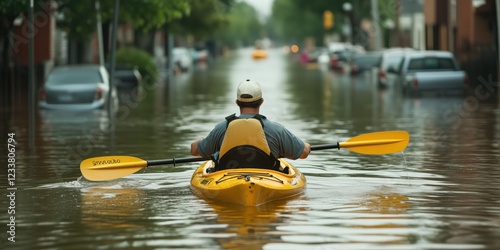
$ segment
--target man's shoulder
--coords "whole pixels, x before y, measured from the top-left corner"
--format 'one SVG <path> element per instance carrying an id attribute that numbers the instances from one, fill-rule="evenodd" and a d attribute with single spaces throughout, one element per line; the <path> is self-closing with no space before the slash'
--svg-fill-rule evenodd
<path id="1" fill-rule="evenodd" d="M 268 129 L 281 130 L 286 128 L 280 123 L 276 121 L 267 119 L 263 119 L 264 126 L 270 128 Z"/>

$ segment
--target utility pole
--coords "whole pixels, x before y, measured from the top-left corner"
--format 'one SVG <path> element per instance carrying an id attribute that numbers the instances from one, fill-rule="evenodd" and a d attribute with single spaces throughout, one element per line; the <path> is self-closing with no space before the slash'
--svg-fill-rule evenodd
<path id="1" fill-rule="evenodd" d="M 373 27 L 374 35 L 374 49 L 376 50 L 380 50 L 381 48 L 381 37 L 382 35 L 380 29 L 380 18 L 378 10 L 378 0 L 371 0 L 371 10 Z"/>
<path id="2" fill-rule="evenodd" d="M 96 14 L 97 22 L 97 33 L 98 43 L 99 63 L 100 65 L 104 65 L 104 60 L 103 43 L 102 24 L 101 18 L 100 5 L 100 0 L 96 0 L 95 3 Z"/>
<path id="3" fill-rule="evenodd" d="M 395 0 L 395 37 L 396 47 L 401 47 L 400 26 L 400 7 L 401 3 L 400 0 Z"/>
<path id="4" fill-rule="evenodd" d="M 29 17 L 29 21 L 28 25 L 29 29 L 28 31 L 29 45 L 29 77 L 28 75 L 29 81 L 29 88 L 28 86 L 29 91 L 28 95 L 29 101 L 28 99 L 29 107 L 28 106 L 29 113 L 29 146 L 32 152 L 36 151 L 35 150 L 35 111 L 36 107 L 35 102 L 36 99 L 35 94 L 35 88 L 36 90 L 35 81 L 34 46 L 34 0 L 30 0 Z"/>
<path id="5" fill-rule="evenodd" d="M 108 112 L 108 116 L 111 112 L 111 104 L 113 103 L 111 100 L 113 90 L 115 65 L 116 40 L 118 24 L 118 19 L 120 0 L 114 0 L 114 13 L 113 17 L 112 38 L 111 44 L 110 61 L 111 59 L 110 66 L 110 76 L 109 83 L 108 102 L 107 106 Z"/>
<path id="6" fill-rule="evenodd" d="M 500 27 L 500 0 L 496 0 L 496 11 L 497 27 L 496 31 L 497 35 L 497 57 L 498 55 L 497 64 L 497 90 L 500 90 L 500 31 L 499 33 Z M 498 100 L 500 103 L 500 91 L 498 91 Z"/>
<path id="7" fill-rule="evenodd" d="M 448 0 L 448 18 L 447 23 L 448 21 L 447 29 L 448 35 L 447 33 L 448 39 L 448 50 L 453 53 L 454 53 L 454 39 L 453 30 L 455 22 L 454 17 L 455 16 L 457 11 L 456 9 L 456 5 L 452 3 L 452 0 Z"/>

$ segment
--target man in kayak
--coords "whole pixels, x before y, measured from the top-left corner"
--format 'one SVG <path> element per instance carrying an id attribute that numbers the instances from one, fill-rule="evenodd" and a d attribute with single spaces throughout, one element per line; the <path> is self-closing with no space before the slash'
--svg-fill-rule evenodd
<path id="1" fill-rule="evenodd" d="M 211 131 L 207 137 L 198 139 L 191 144 L 191 154 L 196 156 L 200 155 L 206 158 L 212 158 L 216 163 L 216 170 L 235 168 L 262 168 L 280 170 L 278 158 L 303 159 L 309 155 L 311 150 L 310 144 L 302 141 L 282 125 L 276 122 L 268 120 L 265 116 L 259 114 L 260 107 L 263 103 L 262 92 L 260 84 L 254 81 L 247 80 L 240 83 L 237 90 L 237 96 L 236 103 L 240 109 L 240 116 L 233 115 L 226 117 L 226 121 L 221 122 Z"/>

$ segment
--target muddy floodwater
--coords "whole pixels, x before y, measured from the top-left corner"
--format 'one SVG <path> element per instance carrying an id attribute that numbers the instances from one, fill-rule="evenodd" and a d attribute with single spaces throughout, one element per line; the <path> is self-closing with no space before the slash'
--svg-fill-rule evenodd
<path id="1" fill-rule="evenodd" d="M 106 110 L 88 111 L 63 111 L 37 110 L 34 128 L 30 128 L 27 107 L 17 106 L 2 113 L 1 186 L 3 190 L 0 212 L 2 224 L 1 249 L 276 249 L 411 249 L 500 249 L 500 110 L 492 92 L 470 90 L 468 96 L 425 95 L 418 97 L 404 97 L 396 85 L 380 91 L 369 79 L 369 75 L 352 76 L 333 72 L 320 65 L 301 65 L 294 56 L 284 54 L 278 49 L 270 50 L 268 58 L 256 61 L 251 58 L 252 49 L 242 49 L 228 56 L 178 75 L 169 83 L 163 80 L 151 86 L 140 88 L 138 92 L 124 91 L 118 112 L 109 115 Z M 291 161 L 305 174 L 308 184 L 305 192 L 299 196 L 257 207 L 243 207 L 207 201 L 192 195 L 189 184 L 192 173 L 200 163 L 153 166 L 116 180 L 95 183 L 82 178 L 79 165 L 83 159 L 104 155 L 129 155 L 148 160 L 189 157 L 189 146 L 192 141 L 207 134 L 217 122 L 238 111 L 235 101 L 237 84 L 247 78 L 261 83 L 265 100 L 261 110 L 262 114 L 281 123 L 298 136 L 313 145 L 341 142 L 365 133 L 390 130 L 406 130 L 411 136 L 405 152 L 386 155 L 363 155 L 344 149 L 315 150 L 307 159 Z"/>

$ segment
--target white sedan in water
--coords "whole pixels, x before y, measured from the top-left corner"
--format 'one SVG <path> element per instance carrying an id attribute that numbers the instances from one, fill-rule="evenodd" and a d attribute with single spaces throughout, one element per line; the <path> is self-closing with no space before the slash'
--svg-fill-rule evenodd
<path id="1" fill-rule="evenodd" d="M 116 91 L 113 90 L 110 100 L 108 100 L 108 96 L 110 89 L 108 72 L 104 66 L 89 64 L 91 65 L 74 65 L 57 67 L 50 72 L 44 85 L 40 91 L 39 102 L 39 107 L 43 109 L 68 109 L 72 110 L 93 109 L 106 108 L 108 101 L 117 102 Z"/>
<path id="2" fill-rule="evenodd" d="M 176 47 L 172 49 L 173 57 L 173 62 L 175 66 L 180 67 L 178 68 L 184 72 L 187 71 L 193 66 L 193 62 L 191 54 L 187 48 L 183 47 Z"/>

